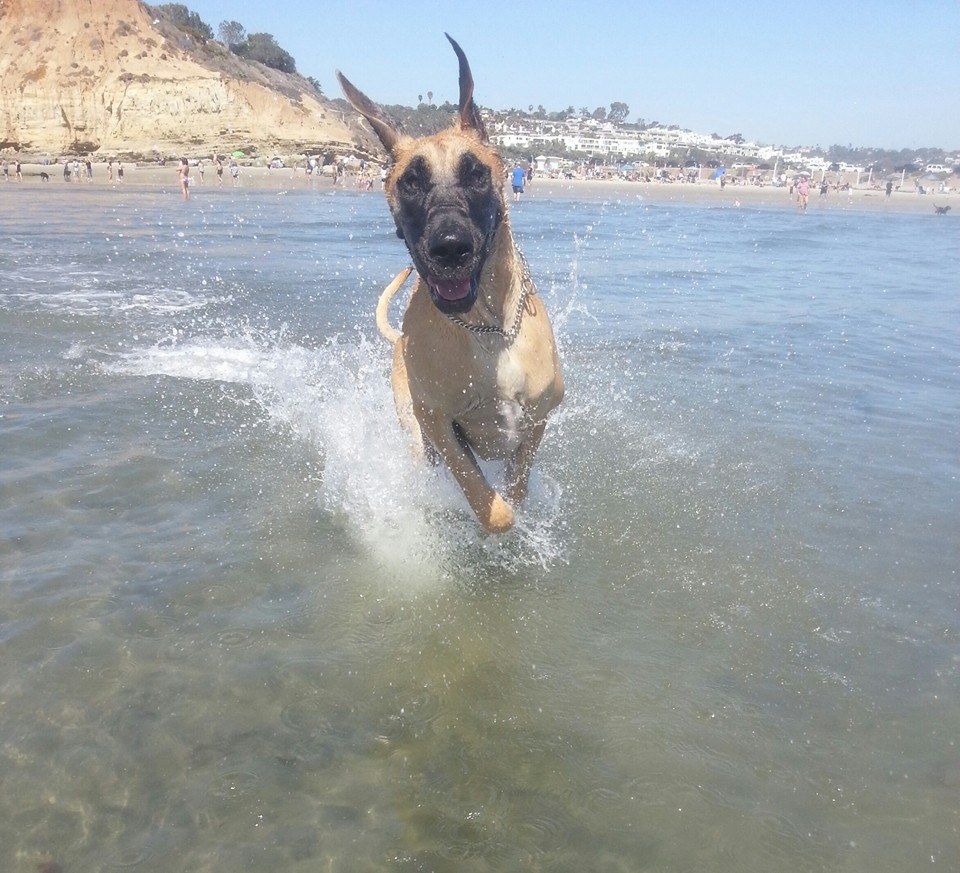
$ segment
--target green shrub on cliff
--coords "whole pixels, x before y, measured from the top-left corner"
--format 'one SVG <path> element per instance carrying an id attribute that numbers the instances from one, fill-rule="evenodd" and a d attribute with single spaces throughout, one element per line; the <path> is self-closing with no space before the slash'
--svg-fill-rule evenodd
<path id="1" fill-rule="evenodd" d="M 267 33 L 249 34 L 244 42 L 239 44 L 230 46 L 231 50 L 239 56 L 249 60 L 254 60 L 274 69 L 287 73 L 297 73 L 294 57 L 279 46 L 273 36 Z"/>
<path id="2" fill-rule="evenodd" d="M 202 20 L 198 14 L 191 11 L 183 4 L 170 3 L 159 5 L 155 8 L 163 13 L 180 29 L 192 35 L 197 36 L 204 40 L 211 40 L 215 37 L 212 28 Z"/>

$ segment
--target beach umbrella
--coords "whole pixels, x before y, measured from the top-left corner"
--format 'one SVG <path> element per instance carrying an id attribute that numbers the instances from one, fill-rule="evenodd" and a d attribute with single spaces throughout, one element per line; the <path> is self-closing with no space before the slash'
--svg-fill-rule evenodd
<path id="1" fill-rule="evenodd" d="M 244 157 L 245 153 L 241 150 L 237 150 L 232 153 L 233 158 L 234 157 Z"/>

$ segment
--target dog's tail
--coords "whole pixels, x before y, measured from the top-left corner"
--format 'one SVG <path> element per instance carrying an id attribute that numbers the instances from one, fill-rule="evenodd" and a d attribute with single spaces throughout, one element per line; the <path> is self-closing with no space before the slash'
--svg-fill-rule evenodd
<path id="1" fill-rule="evenodd" d="M 380 296 L 376 309 L 376 321 L 379 331 L 388 342 L 394 344 L 400 339 L 401 335 L 388 321 L 388 308 L 392 299 L 405 282 L 413 270 L 413 267 L 407 267 L 400 272 L 386 287 Z"/>

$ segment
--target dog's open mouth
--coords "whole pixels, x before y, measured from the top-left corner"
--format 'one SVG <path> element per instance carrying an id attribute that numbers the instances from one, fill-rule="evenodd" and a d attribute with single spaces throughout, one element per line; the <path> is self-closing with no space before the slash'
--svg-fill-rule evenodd
<path id="1" fill-rule="evenodd" d="M 445 314 L 462 313 L 468 311 L 473 305 L 476 300 L 477 292 L 477 283 L 474 277 L 468 275 L 464 277 L 451 279 L 440 279 L 428 276 L 427 284 L 430 291 L 432 300 L 439 310 Z"/>

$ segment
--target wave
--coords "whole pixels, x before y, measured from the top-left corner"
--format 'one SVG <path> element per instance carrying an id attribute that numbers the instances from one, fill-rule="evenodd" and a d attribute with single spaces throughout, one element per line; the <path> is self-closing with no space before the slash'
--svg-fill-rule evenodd
<path id="1" fill-rule="evenodd" d="M 229 298 L 212 298 L 176 288 L 158 288 L 133 292 L 126 288 L 97 288 L 97 280 L 88 278 L 76 281 L 76 286 L 60 290 L 49 289 L 10 292 L 0 293 L 0 306 L 12 309 L 54 313 L 70 316 L 112 316 L 138 312 L 159 315 L 170 315 L 203 309 L 214 303 L 229 302 Z M 23 285 L 28 280 L 17 276 L 15 284 Z"/>

